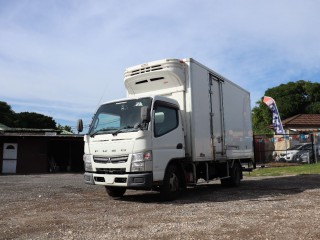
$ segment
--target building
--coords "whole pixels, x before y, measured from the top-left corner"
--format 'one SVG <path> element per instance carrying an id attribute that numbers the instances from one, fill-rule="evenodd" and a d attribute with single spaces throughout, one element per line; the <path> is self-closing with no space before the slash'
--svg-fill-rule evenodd
<path id="1" fill-rule="evenodd" d="M 318 158 L 320 155 L 320 114 L 299 114 L 292 117 L 286 119 L 281 122 L 283 126 L 285 134 L 281 135 L 255 135 L 254 140 L 255 157 L 257 162 L 267 162 L 275 160 L 278 155 L 278 158 L 280 154 L 285 152 L 292 147 L 304 143 L 312 143 L 315 150 L 316 154 L 313 154 Z M 268 126 L 273 129 L 272 125 Z M 316 163 L 318 160 L 316 158 Z"/>
<path id="2" fill-rule="evenodd" d="M 319 132 L 320 130 L 320 114 L 299 114 L 292 117 L 286 119 L 282 121 L 282 124 L 286 134 L 295 133 L 304 133 Z"/>
<path id="3" fill-rule="evenodd" d="M 83 171 L 83 158 L 84 148 L 83 137 L 82 135 L 72 134 L 58 130 L 46 129 L 29 129 L 9 128 L 0 123 L 0 174 L 20 174 L 37 173 L 60 172 L 79 172 Z"/>

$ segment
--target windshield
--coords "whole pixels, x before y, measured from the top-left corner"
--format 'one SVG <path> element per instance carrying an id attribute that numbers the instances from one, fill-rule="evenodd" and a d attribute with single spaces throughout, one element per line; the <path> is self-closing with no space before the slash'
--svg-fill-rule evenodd
<path id="1" fill-rule="evenodd" d="M 141 108 L 145 106 L 147 107 L 151 107 L 152 98 L 140 98 L 142 99 L 125 100 L 127 101 L 116 102 L 102 105 L 98 110 L 92 122 L 89 132 L 90 135 L 93 135 L 105 133 L 115 133 L 129 131 L 137 131 L 141 125 Z"/>
<path id="2" fill-rule="evenodd" d="M 288 149 L 289 150 L 293 150 L 306 149 L 312 146 L 310 145 L 312 144 L 299 144 L 297 145 L 296 145 Z"/>
<path id="3" fill-rule="evenodd" d="M 293 146 L 287 149 L 288 150 L 295 150 L 299 149 L 302 145 L 296 145 L 294 146 Z"/>

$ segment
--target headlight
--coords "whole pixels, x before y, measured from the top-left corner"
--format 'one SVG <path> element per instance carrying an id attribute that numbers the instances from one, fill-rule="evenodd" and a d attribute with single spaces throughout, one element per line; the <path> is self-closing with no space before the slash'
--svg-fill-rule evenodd
<path id="1" fill-rule="evenodd" d="M 91 162 L 92 158 L 92 155 L 90 154 L 84 154 L 83 157 L 85 171 L 93 171 L 92 164 L 92 160 Z"/>
<path id="2" fill-rule="evenodd" d="M 132 154 L 131 161 L 131 170 L 132 172 L 136 172 L 151 171 L 152 169 L 152 152 L 150 151 L 146 151 L 148 152 Z"/>

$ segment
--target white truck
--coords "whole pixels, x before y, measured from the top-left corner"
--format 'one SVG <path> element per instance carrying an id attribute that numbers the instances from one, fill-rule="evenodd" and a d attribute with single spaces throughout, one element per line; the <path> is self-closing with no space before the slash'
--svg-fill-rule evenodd
<path id="1" fill-rule="evenodd" d="M 230 186 L 239 186 L 243 171 L 250 171 L 255 168 L 253 148 L 253 143 L 250 100 L 249 92 L 191 58 L 182 60 L 170 59 L 150 62 L 125 69 L 124 81 L 127 92 L 127 98 L 106 103 L 100 106 L 94 116 L 88 132 L 84 137 L 85 146 L 83 159 L 85 168 L 84 181 L 88 184 L 104 185 L 109 196 L 116 197 L 122 197 L 127 189 L 159 190 L 162 199 L 171 200 L 178 197 L 179 193 L 188 186 L 193 186 L 219 178 L 223 185 Z M 78 124 L 79 133 L 83 130 L 83 123 L 79 119 Z"/>

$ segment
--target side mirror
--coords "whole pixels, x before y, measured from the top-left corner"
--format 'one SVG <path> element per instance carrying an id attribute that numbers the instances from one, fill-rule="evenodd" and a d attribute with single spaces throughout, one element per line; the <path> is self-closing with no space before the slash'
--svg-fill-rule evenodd
<path id="1" fill-rule="evenodd" d="M 141 119 L 142 123 L 146 123 L 150 122 L 151 118 L 150 117 L 150 108 L 146 106 L 143 106 L 141 109 Z"/>
<path id="2" fill-rule="evenodd" d="M 83 130 L 83 123 L 82 119 L 79 119 L 77 122 L 77 129 L 78 133 L 82 132 Z"/>

